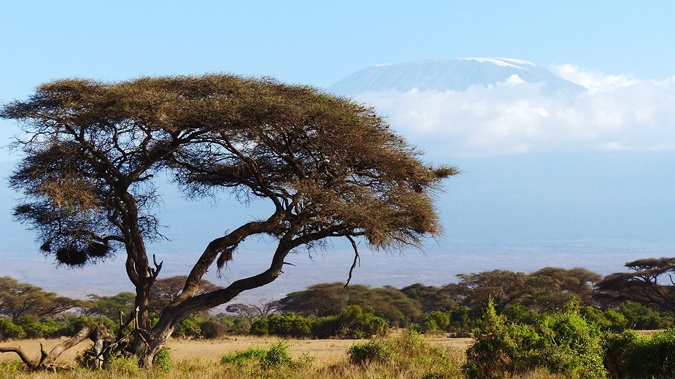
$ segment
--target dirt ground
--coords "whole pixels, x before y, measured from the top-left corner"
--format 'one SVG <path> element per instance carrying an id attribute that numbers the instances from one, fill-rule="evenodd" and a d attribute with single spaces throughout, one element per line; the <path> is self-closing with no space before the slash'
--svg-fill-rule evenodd
<path id="1" fill-rule="evenodd" d="M 266 348 L 279 341 L 278 337 L 232 336 L 214 340 L 197 340 L 171 339 L 167 344 L 171 351 L 172 358 L 177 362 L 198 359 L 216 361 L 225 354 L 253 347 Z M 365 340 L 343 340 L 337 339 L 319 340 L 307 339 L 301 340 L 287 339 L 286 342 L 292 355 L 298 357 L 306 352 L 315 357 L 316 363 L 327 364 L 339 361 L 345 358 L 347 349 L 354 344 Z M 0 343 L 0 346 L 20 346 L 30 357 L 39 357 L 41 342 L 47 352 L 64 339 L 36 340 L 19 340 Z M 442 345 L 457 350 L 464 350 L 472 343 L 472 339 L 466 338 L 424 337 L 430 343 Z M 78 354 L 91 346 L 91 342 L 84 342 L 79 345 L 65 352 L 58 360 L 63 363 L 71 363 Z M 13 353 L 0 354 L 0 363 L 19 360 L 18 356 Z"/>

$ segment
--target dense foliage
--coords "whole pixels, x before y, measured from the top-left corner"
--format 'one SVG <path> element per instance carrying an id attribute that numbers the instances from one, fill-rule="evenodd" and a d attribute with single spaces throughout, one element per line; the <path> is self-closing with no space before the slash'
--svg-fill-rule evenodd
<path id="1" fill-rule="evenodd" d="M 399 289 L 391 287 L 373 288 L 363 285 L 352 285 L 345 287 L 343 283 L 316 284 L 303 291 L 291 293 L 279 300 L 261 301 L 257 304 L 232 304 L 227 307 L 228 313 L 213 315 L 198 313 L 185 318 L 175 326 L 174 337 L 216 338 L 229 334 L 249 334 L 307 338 L 360 338 L 375 335 L 386 335 L 391 327 L 407 327 L 423 333 L 471 336 L 484 314 L 490 298 L 494 308 L 511 322 L 532 325 L 542 322 L 549 314 L 561 311 L 573 300 L 580 315 L 603 331 L 621 332 L 627 329 L 666 329 L 675 325 L 675 316 L 665 307 L 659 310 L 650 300 L 643 303 L 630 300 L 632 295 L 620 302 L 615 297 L 606 302 L 604 293 L 594 297 L 594 283 L 601 280 L 599 275 L 580 269 L 545 268 L 528 274 L 498 270 L 459 276 L 459 282 L 439 287 L 415 284 Z M 114 333 L 118 332 L 120 312 L 126 316 L 133 311 L 135 294 L 126 292 L 108 296 L 89 295 L 88 300 L 74 300 L 48 293 L 38 287 L 5 277 L 0 279 L 0 340 L 27 338 L 44 338 L 73 335 L 79 327 L 101 323 L 109 326 Z M 159 279 L 150 299 L 158 311 L 178 293 L 185 276 Z M 205 280 L 205 288 L 218 288 Z M 626 291 L 630 293 L 635 287 L 631 284 Z M 153 313 L 151 318 L 155 323 L 158 315 Z M 602 280 L 614 278 L 613 274 Z M 662 294 L 668 290 L 658 289 Z"/>
<path id="2" fill-rule="evenodd" d="M 257 305 L 238 304 L 227 309 L 232 312 L 215 315 L 196 313 L 182 320 L 175 328 L 174 336 L 189 338 L 216 338 L 236 334 L 272 335 L 287 338 L 374 338 L 368 342 L 356 344 L 347 351 L 348 363 L 365 373 L 375 367 L 399 373 L 426 372 L 426 378 L 481 378 L 533 376 L 576 378 L 666 378 L 675 376 L 675 330 L 671 311 L 655 309 L 652 302 L 641 303 L 629 300 L 604 303 L 592 296 L 593 286 L 588 278 L 597 278 L 583 271 L 548 268 L 529 274 L 496 271 L 460 276 L 460 282 L 440 287 L 417 284 L 398 290 L 391 287 L 375 288 L 359 285 L 347 287 L 335 283 L 319 284 L 276 301 L 261 302 Z M 113 296 L 90 296 L 88 301 L 74 301 L 78 306 L 56 314 L 40 315 L 40 307 L 31 308 L 15 319 L 9 312 L 0 317 L 0 335 L 1 339 L 46 338 L 72 335 L 83 327 L 104 324 L 117 333 L 120 324 L 111 317 L 120 311 L 128 312 L 133 294 L 121 293 Z M 250 349 L 223 357 L 222 363 L 237 372 L 265 376 L 294 375 L 311 367 L 312 357 L 291 358 L 284 343 L 279 343 L 267 349 Z M 467 350 L 461 374 L 459 359 L 450 357 L 447 351 L 423 344 L 418 333 L 472 336 L 476 342 Z M 133 360 L 122 354 L 113 354 L 103 367 L 130 376 L 141 374 Z M 406 323 L 409 329 L 401 338 L 383 339 L 411 308 L 417 309 Z M 489 294 L 485 306 L 477 306 L 499 277 L 511 278 L 511 283 L 502 288 L 497 302 Z M 12 280 L 5 280 L 4 296 L 23 294 L 11 288 L 30 288 L 33 295 L 43 290 Z M 170 372 L 173 366 L 168 351 L 155 355 L 155 369 Z M 639 335 L 631 329 L 669 329 L 648 335 Z M 337 306 L 330 308 L 324 303 L 311 303 L 322 296 L 332 299 Z M 92 356 L 87 352 L 80 358 L 83 364 L 92 365 Z M 433 306 L 434 300 L 441 300 L 441 305 Z"/>
<path id="3" fill-rule="evenodd" d="M 564 312 L 547 314 L 533 324 L 507 322 L 506 317 L 497 313 L 492 302 L 489 302 L 487 309 L 474 333 L 477 342 L 467 350 L 467 361 L 464 368 L 468 378 L 484 378 L 503 377 L 509 375 L 522 375 L 543 368 L 554 374 L 562 374 L 566 377 L 582 379 L 605 378 L 606 372 L 603 363 L 603 354 L 599 347 L 601 332 L 597 326 L 586 321 L 581 315 L 573 302 Z"/>

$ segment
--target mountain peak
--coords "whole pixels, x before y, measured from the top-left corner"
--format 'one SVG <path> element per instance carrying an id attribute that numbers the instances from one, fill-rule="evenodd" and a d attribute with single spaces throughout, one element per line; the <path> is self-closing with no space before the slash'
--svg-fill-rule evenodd
<path id="1" fill-rule="evenodd" d="M 525 68 L 522 66 L 530 66 L 537 67 L 534 63 L 524 60 L 520 59 L 506 58 L 458 58 L 459 60 L 474 61 L 481 63 L 489 63 L 505 67 L 510 67 L 522 69 Z"/>
<path id="2" fill-rule="evenodd" d="M 513 84 L 518 83 L 543 83 L 543 91 L 551 94 L 564 92 L 574 94 L 584 91 L 584 87 L 563 79 L 535 64 L 526 60 L 510 58 L 459 58 L 450 60 L 436 60 L 376 65 L 356 72 L 342 79 L 330 87 L 328 91 L 341 95 L 356 95 L 369 92 L 385 92 L 390 91 L 407 92 L 413 90 L 464 91 L 473 86 L 488 86 L 506 82 Z"/>

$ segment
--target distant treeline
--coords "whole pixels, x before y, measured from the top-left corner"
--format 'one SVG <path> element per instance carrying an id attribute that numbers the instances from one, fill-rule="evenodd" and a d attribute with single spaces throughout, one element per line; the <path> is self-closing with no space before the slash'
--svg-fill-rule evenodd
<path id="1" fill-rule="evenodd" d="M 458 275 L 458 282 L 438 287 L 421 284 L 415 284 L 399 289 L 392 287 L 373 288 L 363 285 L 350 285 L 345 287 L 343 283 L 324 283 L 313 285 L 305 290 L 288 294 L 282 299 L 254 304 L 230 304 L 222 314 L 195 314 L 181 322 L 174 333 L 175 337 L 214 338 L 230 334 L 274 335 L 301 338 L 357 338 L 387 334 L 390 327 L 405 327 L 424 333 L 446 333 L 452 335 L 470 335 L 485 312 L 488 303 L 512 322 L 532 323 L 548 314 L 559 313 L 572 301 L 585 319 L 607 331 L 622 331 L 628 329 L 666 329 L 674 325 L 675 288 L 670 280 L 663 283 L 659 279 L 675 270 L 675 258 L 649 258 L 627 263 L 628 272 L 602 276 L 584 269 L 545 268 L 528 274 L 502 270 Z M 130 315 L 134 303 L 134 294 L 125 292 L 110 296 L 89 295 L 87 300 L 78 300 L 62 297 L 8 277 L 0 277 L 0 340 L 27 338 L 47 338 L 71 335 L 84 326 L 102 323 L 114 330 L 119 327 L 120 314 Z M 186 278 L 178 276 L 156 281 L 151 294 L 151 308 L 160 310 L 181 291 Z M 210 290 L 217 286 L 206 282 L 203 289 Z"/>

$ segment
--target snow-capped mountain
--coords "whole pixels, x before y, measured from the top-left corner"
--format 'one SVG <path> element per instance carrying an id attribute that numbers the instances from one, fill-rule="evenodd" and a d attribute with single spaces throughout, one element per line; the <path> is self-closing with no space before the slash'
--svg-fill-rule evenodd
<path id="1" fill-rule="evenodd" d="M 515 83 L 542 83 L 544 93 L 566 93 L 575 94 L 585 90 L 584 87 L 566 80 L 535 64 L 521 59 L 499 58 L 460 58 L 449 60 L 437 60 L 394 64 L 376 65 L 356 72 L 340 80 L 327 89 L 330 92 L 341 95 L 354 95 L 370 92 L 396 91 L 405 92 L 415 89 L 419 90 L 458 91 L 463 91 L 472 86 L 488 86 L 503 82 Z"/>

